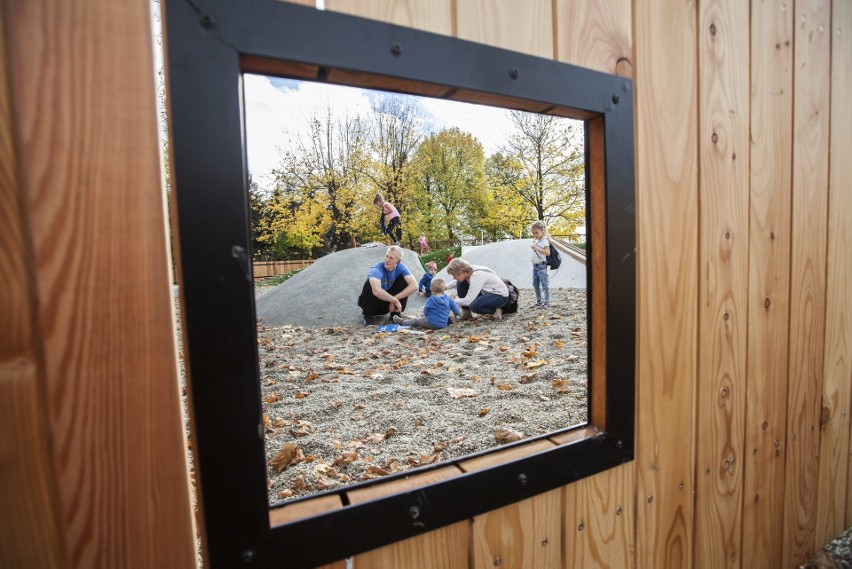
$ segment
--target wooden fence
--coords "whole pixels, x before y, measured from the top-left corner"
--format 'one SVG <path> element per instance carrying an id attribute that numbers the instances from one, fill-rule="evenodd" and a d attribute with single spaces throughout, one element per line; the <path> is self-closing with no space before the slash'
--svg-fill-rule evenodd
<path id="1" fill-rule="evenodd" d="M 285 274 L 295 270 L 303 269 L 313 264 L 314 260 L 284 260 L 282 261 L 262 261 L 253 263 L 253 275 L 255 279 L 267 278 Z"/>
<path id="2" fill-rule="evenodd" d="M 852 91 L 852 2 L 845 0 L 403 0 L 394 2 L 326 0 L 324 7 L 615 73 L 634 76 L 638 248 L 636 460 L 557 490 L 353 558 L 356 569 L 390 567 L 426 568 L 545 567 L 690 568 L 793 568 L 851 523 L 850 408 L 852 365 L 852 160 L 852 106 L 843 94 Z M 195 541 L 186 466 L 162 197 L 148 0 L 0 0 L 0 275 L 7 276 L 0 297 L 0 514 L 0 567 L 194 567 Z"/>

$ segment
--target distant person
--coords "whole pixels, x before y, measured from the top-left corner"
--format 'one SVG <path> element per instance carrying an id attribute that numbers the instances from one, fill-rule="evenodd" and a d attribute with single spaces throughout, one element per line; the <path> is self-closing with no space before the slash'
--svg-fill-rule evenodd
<path id="1" fill-rule="evenodd" d="M 498 320 L 502 319 L 503 307 L 509 303 L 509 289 L 500 277 L 487 267 L 481 266 L 473 266 L 461 258 L 451 260 L 447 267 L 447 273 L 454 277 L 455 281 L 449 284 L 446 288 L 456 288 L 458 296 L 457 303 L 462 308 L 461 320 L 467 320 L 472 318 L 472 314 L 492 314 Z"/>
<path id="2" fill-rule="evenodd" d="M 550 255 L 550 245 L 549 236 L 545 224 L 541 221 L 535 221 L 531 226 L 531 231 L 533 235 L 533 242 L 531 246 L 531 258 L 533 274 L 532 282 L 536 298 L 535 308 L 549 309 L 551 298 L 549 284 L 549 268 L 546 261 L 546 257 Z"/>
<path id="3" fill-rule="evenodd" d="M 380 219 L 380 226 L 382 233 L 386 235 L 386 240 L 392 241 L 393 245 L 399 246 L 402 232 L 400 224 L 401 221 L 399 212 L 395 206 L 389 202 L 385 201 L 381 193 L 377 193 L 374 198 L 373 204 L 382 211 Z"/>
<path id="4" fill-rule="evenodd" d="M 453 259 L 453 257 L 452 252 L 451 252 L 448 257 L 447 261 L 447 265 L 449 265 Z"/>
<path id="5" fill-rule="evenodd" d="M 422 296 L 431 296 L 431 290 L 430 285 L 433 278 L 437 271 L 437 264 L 433 261 L 426 263 L 427 273 L 424 274 L 418 285 L 418 294 Z"/>
<path id="6" fill-rule="evenodd" d="M 408 297 L 417 291 L 417 284 L 408 268 L 402 263 L 403 251 L 400 247 L 395 245 L 387 248 L 384 261 L 375 264 L 370 269 L 358 300 L 358 306 L 361 307 L 365 325 L 371 325 L 375 323 L 374 317 L 388 314 L 392 317 L 400 314 L 405 309 Z"/>
<path id="7" fill-rule="evenodd" d="M 445 328 L 450 322 L 450 315 L 451 311 L 457 317 L 461 316 L 460 309 L 457 303 L 451 298 L 443 293 L 446 289 L 444 280 L 440 278 L 433 278 L 430 285 L 431 294 L 425 304 L 423 311 L 423 317 L 409 319 L 404 319 L 400 316 L 393 316 L 393 321 L 398 324 L 404 326 L 413 326 L 431 329 L 438 329 Z"/>
<path id="8" fill-rule="evenodd" d="M 420 253 L 421 255 L 425 253 L 430 251 L 430 250 L 426 237 L 424 233 L 421 233 L 419 240 Z"/>

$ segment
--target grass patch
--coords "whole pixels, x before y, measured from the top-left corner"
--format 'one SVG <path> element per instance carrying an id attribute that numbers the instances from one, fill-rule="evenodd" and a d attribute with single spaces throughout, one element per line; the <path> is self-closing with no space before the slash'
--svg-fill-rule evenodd
<path id="1" fill-rule="evenodd" d="M 272 286 L 276 286 L 284 282 L 293 276 L 298 273 L 304 269 L 297 269 L 287 273 L 273 277 L 262 279 L 255 279 L 255 286 L 262 287 Z"/>
<path id="2" fill-rule="evenodd" d="M 447 260 L 450 254 L 452 254 L 453 258 L 457 258 L 461 256 L 461 246 L 456 247 L 436 250 L 422 255 L 420 257 L 424 265 L 432 260 L 436 263 L 438 271 L 442 269 L 448 264 Z"/>

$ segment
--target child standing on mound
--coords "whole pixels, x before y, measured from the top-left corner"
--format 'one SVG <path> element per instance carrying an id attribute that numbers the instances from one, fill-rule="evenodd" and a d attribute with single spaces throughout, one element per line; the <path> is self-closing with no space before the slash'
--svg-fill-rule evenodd
<path id="1" fill-rule="evenodd" d="M 393 204 L 385 201 L 381 193 L 377 193 L 374 198 L 373 203 L 376 207 L 382 210 L 380 221 L 380 227 L 383 233 L 393 241 L 393 245 L 399 246 L 401 237 L 400 214 Z"/>
<path id="2" fill-rule="evenodd" d="M 419 318 L 405 319 L 399 316 L 393 316 L 393 321 L 398 324 L 404 326 L 416 326 L 431 329 L 439 329 L 444 328 L 448 325 L 451 311 L 457 317 L 461 316 L 459 307 L 453 299 L 444 294 L 446 288 L 444 279 L 438 278 L 434 278 L 431 282 L 431 295 L 426 302 L 423 310 L 424 316 Z"/>
<path id="3" fill-rule="evenodd" d="M 531 258 L 533 269 L 533 287 L 536 298 L 535 308 L 550 309 L 549 269 L 545 258 L 550 254 L 550 244 L 545 224 L 541 221 L 535 221 L 531 226 L 531 230 L 534 240 L 531 246 L 532 251 Z M 542 301 L 542 291 L 544 298 Z"/>
<path id="4" fill-rule="evenodd" d="M 418 288 L 418 294 L 422 296 L 431 296 L 431 282 L 437 271 L 437 264 L 433 260 L 425 264 L 428 272 L 424 274 L 419 283 Z"/>

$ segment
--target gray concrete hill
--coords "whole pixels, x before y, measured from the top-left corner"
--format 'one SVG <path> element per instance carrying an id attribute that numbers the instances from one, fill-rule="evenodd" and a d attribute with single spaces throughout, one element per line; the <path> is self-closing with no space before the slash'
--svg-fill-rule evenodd
<path id="1" fill-rule="evenodd" d="M 264 324 L 271 326 L 291 325 L 295 326 L 320 327 L 362 324 L 360 309 L 357 305 L 357 298 L 365 281 L 369 267 L 384 259 L 385 248 L 380 246 L 342 250 L 325 256 L 257 300 L 257 314 Z M 466 250 L 463 258 L 473 264 L 487 266 L 522 289 L 532 289 L 532 273 L 530 257 L 531 239 L 521 239 L 494 243 Z M 586 267 L 563 252 L 561 268 L 555 273 L 551 271 L 550 288 L 586 288 Z M 424 272 L 417 253 L 405 248 L 403 261 L 418 283 Z M 426 299 L 416 295 L 409 297 L 405 313 L 414 315 L 421 311 Z M 448 280 L 445 270 L 436 275 Z"/>
<path id="2" fill-rule="evenodd" d="M 257 301 L 257 314 L 264 324 L 271 326 L 291 325 L 296 326 L 321 327 L 358 324 L 363 325 L 360 309 L 356 303 L 371 266 L 384 260 L 385 246 L 353 248 L 335 252 L 319 259 L 310 266 L 276 287 Z M 408 268 L 418 283 L 424 273 L 417 253 L 405 248 L 402 261 Z M 426 300 L 416 294 L 408 298 L 406 314 L 421 311 Z"/>

